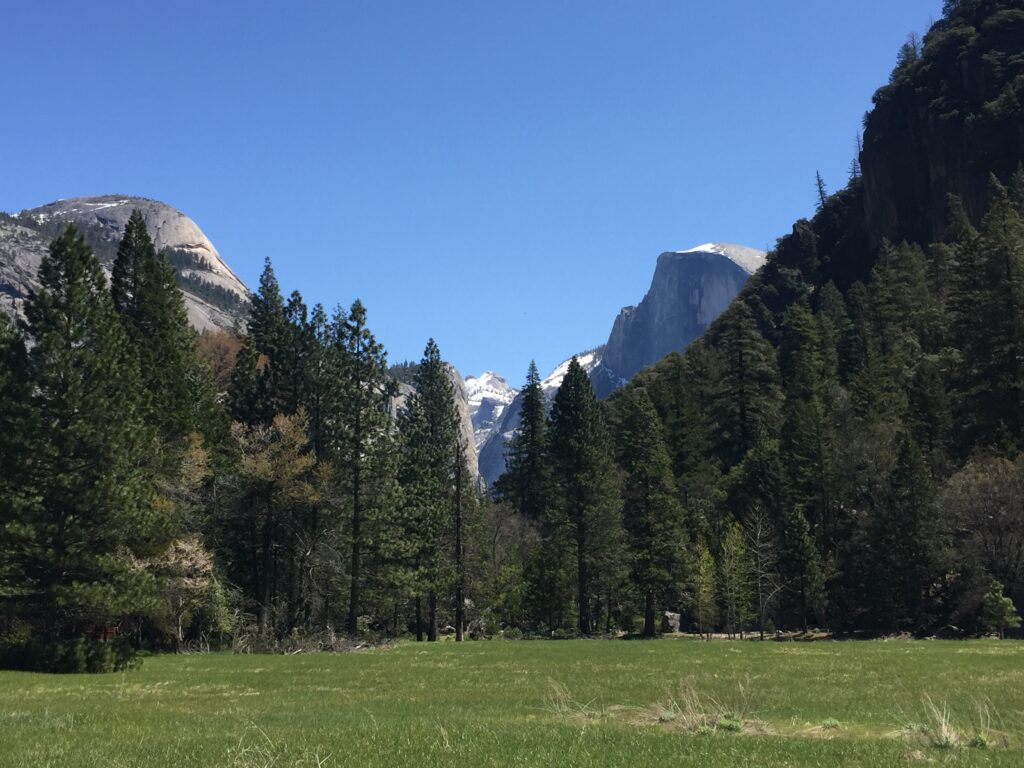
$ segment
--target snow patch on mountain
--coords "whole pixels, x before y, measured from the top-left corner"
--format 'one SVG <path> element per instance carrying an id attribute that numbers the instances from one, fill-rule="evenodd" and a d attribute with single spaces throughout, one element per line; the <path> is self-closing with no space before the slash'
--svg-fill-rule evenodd
<path id="1" fill-rule="evenodd" d="M 518 394 L 518 390 L 510 386 L 504 378 L 494 372 L 488 371 L 478 376 L 468 376 L 465 380 L 470 416 L 473 426 L 475 447 L 479 449 L 500 422 L 505 411 Z"/>
<path id="2" fill-rule="evenodd" d="M 541 387 L 546 397 L 551 399 L 560 387 L 568 370 L 572 357 L 559 364 L 549 376 L 542 381 Z M 576 360 L 588 375 L 600 362 L 600 357 L 596 350 L 575 356 Z"/>
<path id="3" fill-rule="evenodd" d="M 671 252 L 677 254 L 710 253 L 724 256 L 742 268 L 749 274 L 756 272 L 766 262 L 766 253 L 755 249 L 740 245 L 725 243 L 708 243 L 683 251 L 677 251 Z"/>

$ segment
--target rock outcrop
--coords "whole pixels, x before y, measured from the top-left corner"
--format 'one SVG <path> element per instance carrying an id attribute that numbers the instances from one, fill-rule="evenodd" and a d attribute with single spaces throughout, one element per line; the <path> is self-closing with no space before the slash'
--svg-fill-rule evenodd
<path id="1" fill-rule="evenodd" d="M 103 196 L 65 199 L 0 219 L 0 292 L 10 297 L 8 307 L 17 311 L 28 292 L 35 284 L 35 274 L 51 239 L 59 234 L 68 223 L 73 223 L 90 243 L 107 270 L 111 268 L 125 224 L 134 209 L 139 209 L 158 250 L 166 250 L 178 274 L 191 324 L 198 330 L 231 328 L 243 320 L 249 299 L 248 289 L 229 267 L 203 232 L 188 216 L 166 204 L 140 197 L 122 196 Z"/>
<path id="2" fill-rule="evenodd" d="M 624 308 L 616 319 L 607 343 L 601 352 L 601 365 L 617 380 L 627 381 L 640 370 L 656 362 L 672 351 L 681 351 L 689 343 L 703 334 L 709 324 L 720 315 L 744 285 L 748 277 L 764 263 L 765 253 L 746 247 L 726 244 L 706 244 L 688 251 L 663 253 L 659 257 L 649 291 L 639 305 Z"/>

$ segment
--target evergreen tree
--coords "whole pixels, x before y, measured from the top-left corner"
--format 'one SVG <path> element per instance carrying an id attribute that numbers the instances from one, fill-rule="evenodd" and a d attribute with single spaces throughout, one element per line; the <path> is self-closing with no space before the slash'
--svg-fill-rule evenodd
<path id="1" fill-rule="evenodd" d="M 228 394 L 228 407 L 233 419 L 248 425 L 269 424 L 277 414 L 287 414 L 290 398 L 289 373 L 284 367 L 289 345 L 295 338 L 290 328 L 280 287 L 268 257 L 261 275 L 258 293 L 252 296 L 246 335 L 233 372 Z"/>
<path id="2" fill-rule="evenodd" d="M 982 224 L 978 247 L 984 270 L 986 290 L 983 296 L 983 304 L 975 309 L 984 317 L 987 340 L 984 344 L 986 355 L 980 362 L 977 381 L 982 389 L 978 403 L 986 439 L 991 440 L 1001 428 L 1016 436 L 1017 448 L 1022 446 L 1019 436 L 1024 432 L 1024 220 L 1004 189 L 995 182 L 994 201 Z"/>
<path id="3" fill-rule="evenodd" d="M 680 365 L 678 404 L 668 415 L 666 428 L 670 448 L 674 453 L 674 466 L 688 527 L 693 535 L 709 535 L 713 507 L 717 502 L 721 473 L 721 467 L 714 450 L 718 438 L 719 426 L 716 416 L 716 399 L 721 389 L 721 355 L 715 350 L 698 342 L 690 346 Z"/>
<path id="4" fill-rule="evenodd" d="M 135 560 L 162 551 L 170 539 L 171 525 L 162 506 L 153 504 L 152 482 L 143 466 L 152 439 L 142 420 L 139 375 L 98 259 L 72 225 L 51 246 L 39 269 L 39 287 L 25 303 L 26 331 L 31 343 L 26 363 L 32 390 L 28 400 L 34 439 L 31 449 L 32 471 L 28 484 L 32 499 L 4 529 L 2 547 L 13 579 L 19 586 L 19 603 L 35 632 L 50 640 L 68 638 L 93 627 L 104 626 L 130 614 L 143 615 L 155 605 L 156 586 L 151 576 L 134 566 Z"/>
<path id="5" fill-rule="evenodd" d="M 560 523 L 572 544 L 576 570 L 575 578 L 579 632 L 589 634 L 595 629 L 592 609 L 593 583 L 600 571 L 606 577 L 617 571 L 622 560 L 622 531 L 618 500 L 619 495 L 618 480 L 612 457 L 612 447 L 600 408 L 586 373 L 574 356 L 553 403 L 548 427 L 549 453 L 551 458 L 553 494 Z"/>
<path id="6" fill-rule="evenodd" d="M 452 540 L 456 478 L 462 470 L 458 465 L 463 456 L 452 384 L 435 341 L 430 339 L 414 377 L 415 391 L 398 419 L 401 438 L 401 462 L 400 475 L 404 496 L 402 527 L 410 547 L 405 554 L 405 568 L 416 599 L 417 639 L 422 635 L 422 597 L 427 596 L 429 614 L 427 627 L 429 640 L 435 640 L 437 635 L 437 595 L 450 587 L 456 574 L 448 549 Z"/>
<path id="7" fill-rule="evenodd" d="M 141 211 L 134 209 L 127 221 L 123 235 L 118 247 L 112 270 L 111 283 L 111 291 L 115 308 L 119 313 L 130 317 L 141 305 L 141 297 L 139 291 L 143 263 L 156 257 L 155 247 L 149 234 Z"/>
<path id="8" fill-rule="evenodd" d="M 346 628 L 349 633 L 356 633 L 360 608 L 364 550 L 368 533 L 371 539 L 383 512 L 381 506 L 389 502 L 392 491 L 389 475 L 377 474 L 389 466 L 386 455 L 392 450 L 388 408 L 392 394 L 385 352 L 366 324 L 367 315 L 364 306 L 357 299 L 347 314 L 336 317 L 337 346 L 342 356 L 335 398 L 340 408 L 331 416 L 336 434 L 334 447 L 347 489 L 351 542 L 349 575 L 350 581 L 349 606 Z"/>
<path id="9" fill-rule="evenodd" d="M 794 304 L 784 316 L 782 341 L 780 348 L 780 365 L 784 381 L 785 397 L 780 447 L 782 464 L 786 467 L 790 502 L 803 507 L 813 524 L 820 527 L 831 528 L 830 490 L 828 459 L 831 437 L 821 400 L 823 377 L 819 328 L 809 308 L 803 304 Z"/>
<path id="10" fill-rule="evenodd" d="M 928 356 L 918 364 L 908 390 L 909 403 L 906 421 L 912 436 L 924 453 L 934 473 L 943 473 L 948 464 L 948 456 L 952 438 L 952 409 L 939 361 Z"/>
<path id="11" fill-rule="evenodd" d="M 721 457 L 730 466 L 736 463 L 748 452 L 762 429 L 772 435 L 778 427 L 781 399 L 778 368 L 775 351 L 760 333 L 749 308 L 743 301 L 736 301 L 729 307 L 719 320 L 719 347 L 722 357 L 721 388 L 715 399 L 714 408 L 720 430 L 718 451 Z"/>
<path id="12" fill-rule="evenodd" d="M 26 506 L 32 503 L 33 494 L 29 475 L 35 430 L 29 405 L 31 390 L 27 367 L 27 352 L 22 335 L 5 314 L 0 313 L 0 552 L 8 552 L 7 535 L 23 514 Z M 13 598 L 22 589 L 15 581 L 14 565 L 6 556 L 0 559 L 0 604 Z"/>
<path id="13" fill-rule="evenodd" d="M 897 461 L 888 482 L 888 493 L 871 511 L 865 561 L 868 571 L 865 577 L 866 591 L 860 602 L 873 612 L 868 621 L 869 626 L 892 631 L 927 627 L 936 617 L 928 597 L 943 571 L 946 533 L 943 522 L 936 513 L 932 480 L 921 452 L 911 439 L 905 437 L 899 445 Z"/>
<path id="14" fill-rule="evenodd" d="M 522 395 L 520 426 L 508 444 L 506 455 L 506 471 L 496 484 L 495 491 L 500 498 L 508 502 L 526 519 L 537 522 L 543 519 L 547 498 L 548 487 L 545 400 L 538 371 L 535 362 L 531 361 Z"/>
<path id="15" fill-rule="evenodd" d="M 823 612 L 825 597 L 825 580 L 820 554 L 811 535 L 811 529 L 802 511 L 795 507 L 788 507 L 782 520 L 782 552 L 781 565 L 785 581 L 794 603 L 792 610 L 805 631 L 809 628 L 808 620 L 810 616 L 820 617 Z"/>
<path id="16" fill-rule="evenodd" d="M 656 634 L 655 609 L 656 600 L 664 604 L 674 586 L 681 582 L 686 535 L 667 448 L 662 429 L 652 402 L 646 391 L 640 388 L 632 388 L 617 393 L 612 397 L 611 408 L 616 457 L 625 474 L 622 489 L 624 526 L 629 550 L 632 582 L 644 598 L 644 637 L 652 637 Z"/>
<path id="17" fill-rule="evenodd" d="M 217 402 L 209 368 L 199 359 L 196 348 L 196 336 L 189 324 L 183 295 L 177 284 L 175 272 L 164 256 L 156 253 L 140 212 L 135 209 L 127 223 L 113 269 L 112 297 L 138 359 L 146 408 L 145 415 L 147 422 L 156 428 L 165 452 L 164 471 L 173 475 L 188 434 L 201 431 L 209 444 L 226 440 L 227 423 Z"/>

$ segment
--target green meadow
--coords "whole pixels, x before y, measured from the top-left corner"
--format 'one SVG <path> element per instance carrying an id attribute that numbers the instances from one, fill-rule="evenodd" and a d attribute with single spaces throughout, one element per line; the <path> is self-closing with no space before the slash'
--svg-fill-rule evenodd
<path id="1" fill-rule="evenodd" d="M 411 643 L 356 653 L 273 656 L 219 654 L 152 657 L 137 671 L 97 676 L 0 672 L 0 765 L 17 767 L 134 766 L 623 766 L 643 765 L 762 766 L 1024 765 L 1024 643 L 1009 641 L 707 642 L 668 638 L 654 641 L 519 641 Z"/>

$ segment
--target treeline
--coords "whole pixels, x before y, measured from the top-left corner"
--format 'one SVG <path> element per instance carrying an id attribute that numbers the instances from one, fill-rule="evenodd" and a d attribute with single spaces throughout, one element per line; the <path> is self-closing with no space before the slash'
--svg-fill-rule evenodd
<path id="1" fill-rule="evenodd" d="M 819 176 L 817 215 L 797 224 L 703 339 L 645 371 L 603 403 L 574 359 L 548 412 L 534 365 L 524 388 L 521 427 L 508 446 L 507 471 L 493 489 L 480 489 L 468 470 L 449 371 L 431 340 L 420 362 L 390 367 L 358 301 L 347 309 L 308 308 L 297 291 L 285 299 L 268 261 L 241 337 L 193 333 L 172 263 L 156 251 L 137 211 L 119 242 L 109 286 L 96 254 L 73 226 L 58 232 L 18 324 L 0 318 L 0 665 L 47 670 L 101 670 L 128 665 L 136 649 L 227 645 L 254 650 L 300 645 L 333 647 L 354 636 L 562 636 L 626 631 L 654 635 L 661 624 L 710 634 L 825 629 L 845 633 L 1002 632 L 1017 625 L 1024 584 L 1024 173 L 979 143 L 958 147 L 995 172 L 985 193 L 942 202 L 947 223 L 938 243 L 920 241 L 934 211 L 913 212 L 880 192 L 893 128 L 873 114 L 847 188 L 829 196 Z M 1024 11 L 1017 0 L 948 2 L 947 15 L 923 42 L 904 49 L 892 82 L 875 101 L 886 110 L 947 79 L 935 74 L 968 54 L 991 68 L 983 87 L 1010 96 L 1024 70 L 1019 54 Z M 975 125 L 966 101 L 952 89 L 917 116 L 924 133 L 934 112 Z M 996 126 L 1010 109 L 999 96 Z"/>

